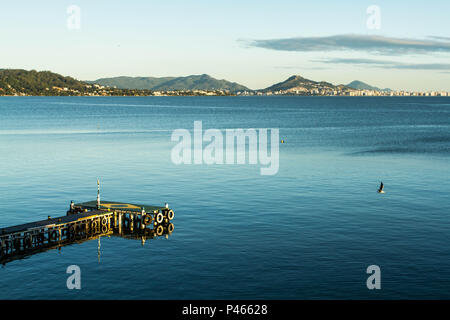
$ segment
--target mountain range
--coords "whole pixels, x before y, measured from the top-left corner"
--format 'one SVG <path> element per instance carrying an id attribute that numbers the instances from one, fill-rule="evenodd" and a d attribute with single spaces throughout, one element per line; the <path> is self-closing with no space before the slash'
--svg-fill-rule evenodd
<path id="1" fill-rule="evenodd" d="M 120 76 L 122 77 L 103 78 L 93 81 L 86 81 L 90 83 L 95 83 L 100 85 L 125 89 L 146 89 L 156 91 L 179 90 L 227 90 L 231 92 L 244 91 L 251 91 L 250 89 L 235 82 L 231 82 L 226 80 L 218 80 L 206 74 L 200 75 L 193 75 L 182 77 L 128 77 Z"/>
<path id="2" fill-rule="evenodd" d="M 248 92 L 275 92 L 280 91 L 287 94 L 322 94 L 329 91 L 367 90 L 384 91 L 391 91 L 387 89 L 380 89 L 359 81 L 354 81 L 347 85 L 336 85 L 323 81 L 319 82 L 307 79 L 299 75 L 291 76 L 286 80 L 261 90 L 252 90 L 238 83 L 225 80 L 219 80 L 205 74 L 180 77 L 122 77 L 104 78 L 93 81 L 80 81 L 71 77 L 67 77 L 48 71 L 42 71 L 14 69 L 0 69 L 0 95 L 93 95 L 97 94 L 108 95 L 148 95 L 155 91 L 170 91 L 197 90 L 212 91 L 217 90 L 228 91 L 232 93 L 247 91 Z"/>
<path id="3" fill-rule="evenodd" d="M 360 90 L 383 91 L 392 91 L 389 89 L 381 89 L 367 84 L 361 81 L 356 80 L 346 85 L 334 85 L 331 83 L 323 81 L 315 81 L 304 78 L 299 75 L 295 75 L 290 77 L 286 80 L 275 84 L 267 88 L 259 90 L 257 91 L 264 92 L 270 92 L 283 91 L 292 93 L 296 93 L 309 92 L 312 90 L 326 91 L 345 90 Z"/>
<path id="4" fill-rule="evenodd" d="M 106 78 L 102 78 L 94 81 L 86 81 L 89 83 L 93 83 L 105 86 L 114 87 L 124 89 L 144 89 L 156 91 L 179 90 L 227 90 L 231 92 L 246 91 L 272 92 L 279 91 L 285 91 L 295 93 L 305 92 L 316 89 L 319 90 L 343 90 L 345 89 L 383 91 L 390 91 L 390 89 L 381 89 L 367 84 L 361 81 L 356 80 L 346 85 L 334 85 L 328 82 L 320 81 L 319 82 L 307 79 L 299 75 L 295 75 L 282 82 L 273 85 L 264 89 L 252 90 L 243 85 L 225 80 L 218 80 L 206 74 L 200 75 L 193 75 L 182 77 L 125 77 L 125 76 Z"/>

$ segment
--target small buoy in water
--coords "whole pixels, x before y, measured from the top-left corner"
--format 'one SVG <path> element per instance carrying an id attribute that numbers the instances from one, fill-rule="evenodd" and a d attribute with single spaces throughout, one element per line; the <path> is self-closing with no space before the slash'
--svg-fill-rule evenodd
<path id="1" fill-rule="evenodd" d="M 380 185 L 380 186 L 377 192 L 380 193 L 386 193 L 382 190 L 384 189 L 384 185 L 382 181 Z"/>

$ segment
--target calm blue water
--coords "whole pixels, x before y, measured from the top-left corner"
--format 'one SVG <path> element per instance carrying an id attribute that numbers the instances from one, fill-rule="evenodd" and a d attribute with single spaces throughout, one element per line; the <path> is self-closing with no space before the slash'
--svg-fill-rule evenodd
<path id="1" fill-rule="evenodd" d="M 145 243 L 114 237 L 101 239 L 101 254 L 99 260 L 96 240 L 49 251 L 11 262 L 0 268 L 0 299 L 106 299 L 214 299 L 269 298 L 273 299 L 358 298 L 450 298 L 450 181 L 450 98 L 250 97 L 114 97 L 102 98 L 80 97 L 1 97 L 0 102 L 0 228 L 64 214 L 70 201 L 95 200 L 97 176 L 102 180 L 102 199 L 107 200 L 137 202 L 160 205 L 167 201 L 175 211 L 175 232 L 167 239 L 162 237 Z M 280 128 L 280 137 L 288 142 L 280 145 L 280 169 L 276 176 L 261 176 L 259 165 L 174 165 L 170 159 L 172 130 L 179 128 L 193 129 L 194 120 L 203 120 L 203 128 Z M 382 290 L 370 292 L 366 287 L 366 268 L 373 264 L 381 266 Z M 82 275 L 82 290 L 67 290 L 65 269 L 72 264 L 80 265 Z M 381 179 L 385 185 L 386 194 L 380 195 L 376 191 Z"/>

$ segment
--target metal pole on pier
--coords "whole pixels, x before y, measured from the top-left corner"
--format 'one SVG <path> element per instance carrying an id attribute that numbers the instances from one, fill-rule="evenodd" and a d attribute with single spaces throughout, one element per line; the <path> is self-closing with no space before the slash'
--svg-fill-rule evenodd
<path id="1" fill-rule="evenodd" d="M 100 187 L 99 178 L 97 181 L 98 188 L 97 197 L 97 209 L 100 209 Z"/>
<path id="2" fill-rule="evenodd" d="M 145 229 L 145 225 L 144 221 L 146 213 L 144 207 L 142 207 L 141 214 L 140 225 L 140 229 L 143 230 Z"/>

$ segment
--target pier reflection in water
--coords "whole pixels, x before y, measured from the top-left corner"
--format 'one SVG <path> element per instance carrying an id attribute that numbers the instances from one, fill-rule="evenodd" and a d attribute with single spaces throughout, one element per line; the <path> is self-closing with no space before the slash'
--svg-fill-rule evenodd
<path id="1" fill-rule="evenodd" d="M 55 220 L 62 224 L 49 227 L 48 225 L 25 231 L 14 229 L 21 226 L 7 228 L 0 230 L 0 263 L 5 264 L 12 261 L 25 258 L 32 255 L 54 249 L 60 249 L 61 247 L 81 243 L 92 240 L 98 240 L 98 258 L 100 258 L 101 237 L 107 236 L 120 237 L 128 239 L 139 240 L 143 246 L 146 241 L 161 237 L 168 238 L 174 231 L 174 224 L 167 220 L 159 224 L 155 223 L 144 224 L 142 219 L 138 219 L 134 216 L 114 212 L 106 213 L 92 217 L 92 212 L 83 220 L 83 214 L 67 216 L 79 218 L 70 224 L 61 220 L 67 217 L 51 219 L 47 221 Z"/>

